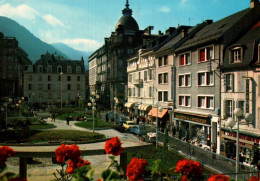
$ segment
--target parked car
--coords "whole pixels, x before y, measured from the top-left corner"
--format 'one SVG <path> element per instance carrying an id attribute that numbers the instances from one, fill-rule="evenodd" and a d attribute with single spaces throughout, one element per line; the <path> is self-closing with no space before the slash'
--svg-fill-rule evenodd
<path id="1" fill-rule="evenodd" d="M 128 121 L 128 118 L 123 116 L 118 116 L 116 120 L 116 122 L 119 126 L 123 126 L 123 123 L 127 123 L 125 122 Z"/>
<path id="2" fill-rule="evenodd" d="M 108 113 L 107 111 L 109 119 L 114 119 L 114 112 L 110 111 Z"/>
<path id="3" fill-rule="evenodd" d="M 129 128 L 131 129 L 129 129 L 131 133 L 133 133 L 137 135 L 141 135 L 142 134 L 144 130 L 144 126 L 142 125 L 136 125 L 132 127 Z"/>
<path id="4" fill-rule="evenodd" d="M 126 121 L 126 123 L 123 123 L 123 127 L 127 130 L 130 130 L 128 129 L 135 126 L 135 122 L 133 121 Z"/>

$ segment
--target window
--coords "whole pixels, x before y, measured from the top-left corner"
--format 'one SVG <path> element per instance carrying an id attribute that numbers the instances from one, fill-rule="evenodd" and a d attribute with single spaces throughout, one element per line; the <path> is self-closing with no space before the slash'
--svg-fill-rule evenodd
<path id="1" fill-rule="evenodd" d="M 162 101 L 162 92 L 160 90 L 158 93 L 158 101 Z"/>
<path id="2" fill-rule="evenodd" d="M 235 47 L 237 48 L 233 48 L 230 52 L 230 58 L 229 56 L 230 60 L 230 63 L 235 63 L 243 61 L 242 60 L 242 47 Z"/>
<path id="3" fill-rule="evenodd" d="M 224 79 L 225 91 L 228 92 L 233 92 L 234 90 L 234 74 L 226 74 L 224 75 Z"/>
<path id="4" fill-rule="evenodd" d="M 189 65 L 191 64 L 191 58 L 190 53 L 186 53 L 179 56 L 179 64 L 180 66 Z"/>
<path id="5" fill-rule="evenodd" d="M 135 98 L 136 93 L 135 95 L 135 88 L 133 88 L 133 95 Z"/>
<path id="6" fill-rule="evenodd" d="M 52 71 L 52 67 L 50 66 L 48 66 L 48 68 L 47 72 L 51 73 Z"/>
<path id="7" fill-rule="evenodd" d="M 62 71 L 62 67 L 60 66 L 59 65 L 57 69 L 58 73 L 61 73 Z"/>
<path id="8" fill-rule="evenodd" d="M 71 66 L 67 66 L 67 71 L 68 73 L 72 73 L 72 67 Z"/>
<path id="9" fill-rule="evenodd" d="M 138 88 L 138 97 L 141 97 L 141 88 Z"/>
<path id="10" fill-rule="evenodd" d="M 127 49 L 127 51 L 128 55 L 132 55 L 133 53 L 133 49 Z"/>
<path id="11" fill-rule="evenodd" d="M 168 101 L 168 91 L 164 91 L 163 93 L 163 97 L 165 98 L 163 98 L 164 102 Z"/>
<path id="12" fill-rule="evenodd" d="M 42 81 L 42 75 L 38 75 L 38 81 Z"/>
<path id="13" fill-rule="evenodd" d="M 48 90 L 51 90 L 51 84 L 48 84 Z"/>
<path id="14" fill-rule="evenodd" d="M 29 90 L 32 90 L 32 84 L 29 84 L 28 87 Z"/>
<path id="15" fill-rule="evenodd" d="M 51 77 L 52 76 L 48 75 L 48 81 L 51 81 Z"/>
<path id="16" fill-rule="evenodd" d="M 150 98 L 153 97 L 153 87 L 149 87 L 149 96 Z"/>
<path id="17" fill-rule="evenodd" d="M 76 68 L 76 73 L 81 73 L 81 68 L 82 67 L 78 66 Z"/>
<path id="18" fill-rule="evenodd" d="M 191 86 L 191 74 L 187 74 L 183 75 L 179 75 L 179 85 L 180 87 Z"/>
<path id="19" fill-rule="evenodd" d="M 149 72 L 149 80 L 152 80 L 153 78 L 153 70 L 150 69 Z"/>
<path id="20" fill-rule="evenodd" d="M 168 65 L 168 56 L 166 54 L 164 57 L 164 62 L 163 60 L 164 64 L 164 65 Z"/>
<path id="21" fill-rule="evenodd" d="M 41 65 L 39 66 L 38 67 L 38 72 L 43 72 L 43 69 Z"/>
<path id="22" fill-rule="evenodd" d="M 42 84 L 38 84 L 38 89 L 41 90 L 42 90 Z"/>
<path id="23" fill-rule="evenodd" d="M 161 73 L 163 74 L 158 74 L 158 82 L 159 84 L 163 84 L 168 83 L 168 73 Z"/>
<path id="24" fill-rule="evenodd" d="M 231 117 L 233 117 L 233 101 L 231 100 L 226 100 L 226 108 L 225 106 L 226 111 L 225 114 L 226 118 Z"/>
<path id="25" fill-rule="evenodd" d="M 58 76 L 58 81 L 61 81 L 61 76 Z"/>
<path id="26" fill-rule="evenodd" d="M 80 84 L 77 84 L 77 90 L 80 90 Z"/>
<path id="27" fill-rule="evenodd" d="M 191 105 L 191 97 L 189 96 L 180 95 L 179 98 L 179 106 L 181 106 L 190 107 Z"/>
<path id="28" fill-rule="evenodd" d="M 80 76 L 77 76 L 77 81 L 80 81 Z"/>
<path id="29" fill-rule="evenodd" d="M 129 75 L 128 78 L 128 82 L 130 82 L 131 84 L 132 80 L 132 74 L 127 74 Z"/>
<path id="30" fill-rule="evenodd" d="M 29 75 L 29 81 L 32 81 L 32 75 Z"/>
<path id="31" fill-rule="evenodd" d="M 213 58 L 213 47 L 205 47 L 207 48 L 203 48 L 199 50 L 199 62 L 203 62 L 208 61 L 208 60 Z"/>
<path id="32" fill-rule="evenodd" d="M 128 43 L 131 44 L 133 40 L 133 38 L 132 37 L 128 37 Z"/>
<path id="33" fill-rule="evenodd" d="M 214 77 L 213 72 L 201 72 L 203 73 L 198 73 L 198 85 L 201 86 L 205 86 L 214 85 Z"/>
<path id="34" fill-rule="evenodd" d="M 144 81 L 147 81 L 147 71 L 144 71 Z"/>
<path id="35" fill-rule="evenodd" d="M 239 102 L 238 100 L 238 108 L 240 108 L 244 114 L 245 112 L 245 101 L 240 100 Z"/>
<path id="36" fill-rule="evenodd" d="M 71 90 L 71 85 L 69 84 L 67 84 L 67 90 Z"/>
<path id="37" fill-rule="evenodd" d="M 210 109 L 214 109 L 214 97 L 212 96 L 198 96 L 198 106 L 199 108 Z"/>
<path id="38" fill-rule="evenodd" d="M 71 76 L 67 76 L 67 81 L 71 81 Z"/>
<path id="39" fill-rule="evenodd" d="M 159 67 L 163 65 L 162 58 L 163 57 L 159 57 L 158 63 L 159 61 Z"/>

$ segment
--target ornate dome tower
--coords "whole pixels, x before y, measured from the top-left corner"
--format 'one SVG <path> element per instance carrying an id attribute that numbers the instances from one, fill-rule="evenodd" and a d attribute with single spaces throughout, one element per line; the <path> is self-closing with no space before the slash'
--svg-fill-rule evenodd
<path id="1" fill-rule="evenodd" d="M 120 26 L 120 24 L 123 28 L 125 33 L 133 33 L 139 30 L 139 27 L 136 21 L 132 16 L 132 11 L 129 7 L 129 5 L 128 0 L 126 0 L 126 5 L 124 6 L 126 6 L 122 11 L 123 16 L 120 18 L 116 25 L 116 31 Z"/>

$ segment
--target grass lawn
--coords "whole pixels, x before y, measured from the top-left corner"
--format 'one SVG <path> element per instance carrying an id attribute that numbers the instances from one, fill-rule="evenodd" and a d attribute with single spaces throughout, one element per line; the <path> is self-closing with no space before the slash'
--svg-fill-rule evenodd
<path id="1" fill-rule="evenodd" d="M 46 129 L 53 128 L 57 127 L 53 124 L 47 123 L 40 123 L 38 124 L 33 124 L 29 126 L 29 129 L 33 130 L 34 129 Z"/>
<path id="2" fill-rule="evenodd" d="M 97 122 L 96 126 L 95 124 L 95 129 L 98 129 L 109 128 L 113 127 L 113 123 L 108 123 L 102 120 L 98 119 Z M 81 122 L 75 123 L 76 126 L 86 128 L 92 129 L 93 125 L 93 121 L 83 121 Z"/>
<path id="3" fill-rule="evenodd" d="M 4 141 L 11 142 L 18 142 L 18 140 L 22 140 L 22 142 L 25 142 L 30 140 L 32 142 L 38 142 L 59 141 L 75 141 L 84 139 L 85 140 L 92 140 L 105 139 L 105 136 L 101 134 L 83 131 L 71 130 L 29 130 L 25 131 L 17 130 L 10 130 L 7 132 L 0 132 L 0 138 L 1 142 L 6 142 Z"/>
<path id="4" fill-rule="evenodd" d="M 59 115 L 56 116 L 56 119 L 66 120 L 66 119 L 69 115 L 72 116 L 73 120 L 77 120 L 75 119 L 79 116 L 82 116 L 88 118 L 92 118 L 92 115 L 90 115 L 85 112 L 76 112 L 74 113 L 66 113 Z"/>

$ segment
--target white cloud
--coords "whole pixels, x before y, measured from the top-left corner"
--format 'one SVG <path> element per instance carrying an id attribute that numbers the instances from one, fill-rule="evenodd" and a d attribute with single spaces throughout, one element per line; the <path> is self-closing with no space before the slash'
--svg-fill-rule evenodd
<path id="1" fill-rule="evenodd" d="M 75 49 L 85 51 L 93 51 L 101 47 L 102 45 L 103 44 L 95 40 L 80 38 L 76 38 L 78 39 L 66 39 L 61 42 L 64 43 L 70 46 Z"/>
<path id="2" fill-rule="evenodd" d="M 13 18 L 11 17 L 18 17 L 31 20 L 34 20 L 39 14 L 38 12 L 29 6 L 25 4 L 21 4 L 21 5 L 15 7 L 10 5 L 11 4 L 4 4 L 0 6 L 0 15 Z"/>
<path id="3" fill-rule="evenodd" d="M 181 0 L 181 4 L 185 4 L 190 0 Z"/>
<path id="4" fill-rule="evenodd" d="M 43 18 L 46 22 L 55 27 L 57 25 L 64 26 L 64 24 L 59 20 L 53 16 L 49 14 L 45 15 L 44 14 Z"/>
<path id="5" fill-rule="evenodd" d="M 170 12 L 170 8 L 166 6 L 162 7 L 158 10 L 161 12 L 165 13 L 169 13 Z"/>

